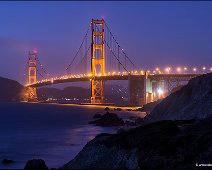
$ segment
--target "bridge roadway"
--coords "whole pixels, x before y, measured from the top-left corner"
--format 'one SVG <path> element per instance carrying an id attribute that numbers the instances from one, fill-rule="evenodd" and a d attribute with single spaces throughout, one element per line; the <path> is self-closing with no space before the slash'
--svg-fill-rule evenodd
<path id="1" fill-rule="evenodd" d="M 65 83 L 70 82 L 78 82 L 87 81 L 91 81 L 92 77 L 91 75 L 72 75 L 70 76 L 64 76 L 57 78 L 51 78 L 42 80 L 30 85 L 26 85 L 29 87 L 40 87 L 55 84 Z M 182 81 L 187 81 L 197 76 L 202 75 L 200 74 L 151 74 L 147 76 L 150 80 L 151 81 L 159 81 L 163 80 L 168 81 L 173 81 L 177 80 Z M 124 74 L 120 75 L 112 75 L 96 76 L 95 79 L 100 80 L 106 80 L 104 81 L 111 80 L 123 80 L 136 79 L 144 78 L 145 75 L 141 74 L 132 74 L 134 75 L 127 74 Z"/>

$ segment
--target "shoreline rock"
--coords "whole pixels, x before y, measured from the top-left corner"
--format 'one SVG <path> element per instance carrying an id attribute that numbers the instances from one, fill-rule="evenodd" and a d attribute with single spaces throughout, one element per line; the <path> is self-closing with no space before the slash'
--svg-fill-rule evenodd
<path id="1" fill-rule="evenodd" d="M 209 130 L 212 129 L 212 117 L 200 120 L 178 120 L 174 121 L 170 120 L 166 120 L 148 124 L 116 134 L 102 134 L 98 135 L 92 140 L 86 144 L 76 157 L 60 168 L 62 169 L 138 169 L 198 169 L 194 166 L 197 162 L 202 163 L 211 161 L 212 151 L 212 135 Z"/>
<path id="2" fill-rule="evenodd" d="M 200 169 L 195 165 L 201 163 L 206 164 L 210 163 L 212 155 L 212 135 L 211 131 L 212 127 L 212 72 L 204 75 L 191 79 L 188 84 L 170 95 L 160 102 L 146 118 L 140 121 L 143 125 L 127 130 L 122 129 L 116 134 L 102 134 L 98 135 L 92 140 L 86 144 L 76 157 L 62 167 L 62 169 L 145 169 Z"/>
<path id="3" fill-rule="evenodd" d="M 96 126 L 101 126 L 105 127 L 110 126 L 124 126 L 124 121 L 114 113 L 112 113 L 106 112 L 106 114 L 99 116 L 101 115 L 96 116 L 98 115 L 93 115 L 98 119 L 90 122 L 88 123 L 90 124 L 94 124 Z M 100 118 L 97 118 L 98 117 Z"/>
<path id="4" fill-rule="evenodd" d="M 212 115 L 212 73 L 208 73 L 194 78 L 189 81 L 187 85 L 184 86 L 179 90 L 171 94 L 160 102 L 159 104 L 154 107 L 150 114 L 145 117 L 145 121 L 149 123 L 164 120 L 176 120 L 195 119 L 204 118 L 209 116 Z"/>
<path id="5" fill-rule="evenodd" d="M 40 159 L 35 159 L 31 160 L 28 160 L 25 165 L 24 170 L 39 170 L 37 169 L 42 170 L 49 170 L 49 169 L 46 165 L 44 160 Z"/>

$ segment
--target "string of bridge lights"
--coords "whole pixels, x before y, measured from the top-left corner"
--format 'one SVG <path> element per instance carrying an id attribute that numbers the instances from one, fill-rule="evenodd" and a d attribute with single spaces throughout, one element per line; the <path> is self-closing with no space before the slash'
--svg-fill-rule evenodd
<path id="1" fill-rule="evenodd" d="M 201 73 L 212 72 L 212 67 L 206 68 L 208 67 L 203 66 L 202 68 L 192 67 L 194 68 L 183 67 L 179 67 L 175 68 L 167 67 L 164 69 L 162 69 L 162 70 L 157 67 L 158 68 L 154 68 L 156 69 L 151 72 L 154 74 L 158 73 L 161 74 L 178 73 L 198 73 L 196 72 Z"/>
<path id="2" fill-rule="evenodd" d="M 149 72 L 147 73 L 151 75 L 164 74 L 203 74 L 207 73 L 212 72 L 212 67 L 207 68 L 205 66 L 201 68 L 193 67 L 194 68 L 183 67 L 178 67 L 176 68 L 168 67 L 164 69 L 156 68 L 152 71 L 148 70 L 139 70 L 141 71 L 136 70 L 127 72 L 126 71 L 122 72 L 117 72 L 115 71 L 102 74 L 101 73 L 97 74 L 94 75 L 97 77 L 121 76 L 134 75 L 145 75 L 145 72 Z M 38 84 L 47 82 L 51 82 L 52 83 L 57 80 L 74 79 L 80 79 L 84 78 L 89 79 L 91 80 L 93 76 L 92 74 L 74 74 L 70 75 L 66 75 L 59 77 L 50 78 L 44 79 L 33 84 Z M 28 84 L 27 85 L 28 87 Z"/>

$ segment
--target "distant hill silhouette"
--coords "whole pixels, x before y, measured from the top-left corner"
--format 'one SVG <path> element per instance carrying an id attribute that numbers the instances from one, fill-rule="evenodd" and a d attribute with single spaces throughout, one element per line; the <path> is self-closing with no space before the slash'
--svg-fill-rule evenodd
<path id="1" fill-rule="evenodd" d="M 0 101 L 10 101 L 17 100 L 19 95 L 24 88 L 21 84 L 16 81 L 9 79 L 1 77 L 0 78 Z"/>
<path id="2" fill-rule="evenodd" d="M 75 98 L 81 100 L 86 99 L 90 99 L 90 89 L 83 88 L 81 87 L 70 86 L 61 90 L 56 88 L 46 87 L 38 88 L 37 91 L 38 98 L 41 100 L 45 100 L 49 98 L 62 99 L 68 98 L 71 99 Z M 0 101 L 17 101 L 21 99 L 21 95 L 23 99 L 23 95 L 24 91 L 24 86 L 19 83 L 16 81 L 9 79 L 1 77 L 0 78 Z M 127 93 L 127 89 L 119 85 L 106 84 L 105 89 L 105 95 L 108 103 L 109 102 L 119 104 L 126 104 Z"/>
<path id="3" fill-rule="evenodd" d="M 39 98 L 45 100 L 49 98 L 62 99 L 66 98 L 71 99 L 75 98 L 81 100 L 86 99 L 90 99 L 90 89 L 80 87 L 70 86 L 61 90 L 61 89 L 54 88 L 48 87 L 43 87 L 38 89 L 37 92 Z M 127 89 L 119 85 L 114 85 L 106 84 L 105 89 L 105 95 L 108 103 L 109 102 L 110 102 L 118 104 L 124 104 L 127 102 L 123 99 L 127 97 Z"/>
<path id="4" fill-rule="evenodd" d="M 90 91 L 91 90 L 80 87 L 78 87 L 71 86 L 63 89 L 62 90 L 55 88 L 44 87 L 37 90 L 37 93 L 39 97 L 44 99 L 51 98 L 61 99 L 64 98 L 70 98 L 68 99 L 76 98 L 81 99 L 90 98 Z"/>

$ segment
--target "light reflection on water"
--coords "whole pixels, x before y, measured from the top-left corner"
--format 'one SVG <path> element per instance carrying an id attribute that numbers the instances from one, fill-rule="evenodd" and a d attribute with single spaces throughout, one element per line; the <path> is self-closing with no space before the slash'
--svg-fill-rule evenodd
<path id="1" fill-rule="evenodd" d="M 63 107 L 55 105 L 28 104 L 16 103 L 0 103 L 0 161 L 5 158 L 15 160 L 13 164 L 4 165 L 0 162 L 0 169 L 23 169 L 24 166 L 27 160 L 40 158 L 45 160 L 46 163 L 49 168 L 58 168 L 72 159 L 83 147 L 86 143 L 94 138 L 98 133 L 112 133 L 117 130 L 114 128 L 105 128 L 89 125 L 87 124 L 91 119 L 97 109 L 93 108 L 69 107 Z"/>

